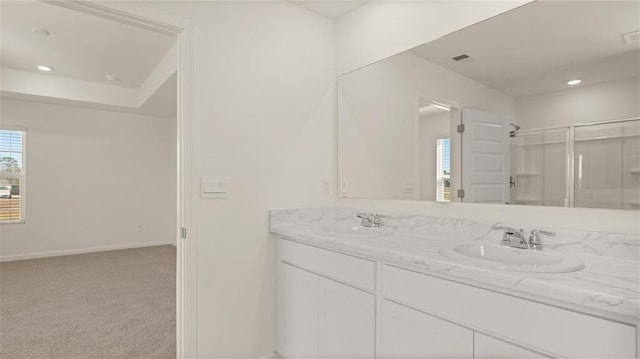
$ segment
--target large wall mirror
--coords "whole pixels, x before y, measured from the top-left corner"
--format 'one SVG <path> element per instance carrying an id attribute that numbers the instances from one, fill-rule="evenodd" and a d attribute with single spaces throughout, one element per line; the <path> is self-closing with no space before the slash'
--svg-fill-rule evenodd
<path id="1" fill-rule="evenodd" d="M 630 209 L 640 210 L 640 1 L 536 1 L 381 61 L 340 76 L 338 88 L 338 192 L 341 197 L 382 199 L 406 199 L 449 202 L 453 201 L 550 206 Z"/>

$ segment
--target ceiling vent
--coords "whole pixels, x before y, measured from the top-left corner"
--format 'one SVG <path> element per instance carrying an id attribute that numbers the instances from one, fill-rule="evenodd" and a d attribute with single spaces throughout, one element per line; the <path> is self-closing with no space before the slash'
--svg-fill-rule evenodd
<path id="1" fill-rule="evenodd" d="M 451 58 L 453 60 L 460 63 L 464 63 L 472 61 L 475 58 L 473 58 L 467 54 L 462 54 Z"/>
<path id="2" fill-rule="evenodd" d="M 631 43 L 640 41 L 640 30 L 638 30 L 628 33 L 622 35 L 623 38 L 626 43 Z"/>

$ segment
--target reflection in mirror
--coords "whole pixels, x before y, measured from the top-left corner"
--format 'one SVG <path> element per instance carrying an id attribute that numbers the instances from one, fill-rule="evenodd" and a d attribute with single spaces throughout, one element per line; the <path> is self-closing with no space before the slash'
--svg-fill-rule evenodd
<path id="1" fill-rule="evenodd" d="M 419 117 L 419 158 L 420 180 L 419 184 L 421 200 L 445 202 L 450 202 L 451 198 L 451 185 L 450 181 L 451 167 L 450 136 L 451 113 L 451 108 L 438 103 L 426 100 L 421 100 L 420 106 L 418 111 Z"/>
<path id="2" fill-rule="evenodd" d="M 338 145 L 339 195 L 344 197 L 452 201 L 553 206 L 640 209 L 640 45 L 639 2 L 582 1 L 578 2 L 534 2 L 339 77 L 338 109 Z"/>
<path id="3" fill-rule="evenodd" d="M 511 164 L 510 181 L 512 204 L 555 206 L 568 206 L 569 190 L 567 186 L 569 173 L 567 163 L 569 147 L 569 127 L 564 128 L 523 131 L 514 131 L 510 143 Z"/>
<path id="4" fill-rule="evenodd" d="M 636 120 L 575 127 L 574 153 L 574 175 L 575 207 L 583 207 L 640 209 L 640 121 Z"/>

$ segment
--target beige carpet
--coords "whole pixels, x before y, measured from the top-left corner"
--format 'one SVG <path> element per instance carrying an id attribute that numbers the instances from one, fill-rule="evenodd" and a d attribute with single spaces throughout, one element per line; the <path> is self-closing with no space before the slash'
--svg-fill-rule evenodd
<path id="1" fill-rule="evenodd" d="M 176 251 L 172 245 L 143 248 L 0 263 L 0 358 L 175 358 L 175 263 Z"/>

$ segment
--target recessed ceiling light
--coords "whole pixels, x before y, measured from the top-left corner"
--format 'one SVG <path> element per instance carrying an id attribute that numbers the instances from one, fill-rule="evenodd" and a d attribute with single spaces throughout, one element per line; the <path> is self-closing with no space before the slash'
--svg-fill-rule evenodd
<path id="1" fill-rule="evenodd" d="M 120 80 L 119 78 L 111 75 L 106 75 L 105 78 L 108 81 L 115 82 L 119 82 Z"/>
<path id="2" fill-rule="evenodd" d="M 49 72 L 53 70 L 53 68 L 51 67 L 42 65 L 38 65 L 37 68 L 39 70 L 45 72 Z"/>
<path id="3" fill-rule="evenodd" d="M 32 28 L 32 32 L 35 34 L 39 35 L 48 36 L 50 35 L 50 33 L 47 29 L 41 28 Z"/>
<path id="4" fill-rule="evenodd" d="M 567 85 L 573 86 L 581 83 L 582 81 L 579 79 L 573 79 L 575 80 L 571 80 L 567 82 Z"/>

